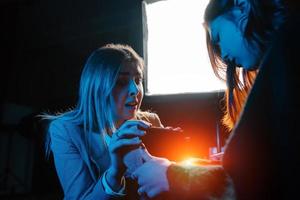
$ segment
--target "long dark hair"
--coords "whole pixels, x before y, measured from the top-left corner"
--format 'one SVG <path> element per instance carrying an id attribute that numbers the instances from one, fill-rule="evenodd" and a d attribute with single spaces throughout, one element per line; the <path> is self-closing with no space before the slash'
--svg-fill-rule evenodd
<path id="1" fill-rule="evenodd" d="M 210 0 L 205 11 L 204 20 L 204 26 L 206 30 L 206 39 L 208 52 L 214 73 L 221 80 L 226 81 L 227 89 L 225 92 L 225 102 L 224 115 L 222 120 L 223 124 L 227 126 L 230 131 L 233 128 L 238 119 L 250 91 L 255 80 L 258 70 L 251 70 L 251 71 L 240 68 L 234 63 L 225 61 L 221 58 L 220 51 L 213 43 L 208 31 L 209 23 L 217 17 L 231 10 L 234 6 L 234 0 Z M 260 51 L 262 55 L 270 45 L 269 45 L 275 32 L 281 25 L 284 21 L 285 17 L 285 8 L 280 0 L 248 0 L 250 7 L 248 15 L 246 17 L 247 23 L 244 29 L 244 36 L 246 40 L 254 41 L 258 46 L 257 51 Z M 259 69 L 258 65 L 255 69 Z M 241 74 L 242 79 L 239 78 Z"/>

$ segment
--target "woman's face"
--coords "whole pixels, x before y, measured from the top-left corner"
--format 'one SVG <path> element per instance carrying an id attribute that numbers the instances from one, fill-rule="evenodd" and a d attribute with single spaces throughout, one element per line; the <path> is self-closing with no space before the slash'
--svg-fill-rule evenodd
<path id="1" fill-rule="evenodd" d="M 115 85 L 112 92 L 114 101 L 113 112 L 114 119 L 116 124 L 119 125 L 125 121 L 130 119 L 135 118 L 137 111 L 140 107 L 144 93 L 143 88 L 143 76 L 141 67 L 136 63 L 125 63 L 121 68 Z"/>
<path id="2" fill-rule="evenodd" d="M 209 29 L 211 38 L 213 43 L 215 47 L 219 49 L 221 56 L 224 61 L 232 61 L 237 65 L 245 69 L 249 70 L 253 69 L 258 66 L 260 55 L 258 46 L 253 40 L 250 45 L 249 41 L 244 38 L 242 28 L 245 25 L 237 25 L 239 19 L 242 15 L 238 9 L 228 12 L 216 18 L 209 23 Z"/>

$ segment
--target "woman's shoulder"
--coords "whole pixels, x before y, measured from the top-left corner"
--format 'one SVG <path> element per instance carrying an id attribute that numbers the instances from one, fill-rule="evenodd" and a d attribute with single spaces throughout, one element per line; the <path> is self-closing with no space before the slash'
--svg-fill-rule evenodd
<path id="1" fill-rule="evenodd" d="M 74 132 L 70 135 L 77 135 L 75 134 L 73 133 L 80 131 L 80 126 L 70 120 L 67 120 L 62 118 L 59 118 L 55 119 L 50 122 L 49 121 L 48 132 L 51 134 L 49 135 L 54 135 L 59 136 L 57 135 L 64 136 L 69 135 L 68 133 L 70 132 Z"/>
<path id="2" fill-rule="evenodd" d="M 142 120 L 149 122 L 154 126 L 160 127 L 164 127 L 163 126 L 159 117 L 158 114 L 154 113 L 155 112 L 143 111 L 139 111 L 137 114 L 137 119 Z"/>

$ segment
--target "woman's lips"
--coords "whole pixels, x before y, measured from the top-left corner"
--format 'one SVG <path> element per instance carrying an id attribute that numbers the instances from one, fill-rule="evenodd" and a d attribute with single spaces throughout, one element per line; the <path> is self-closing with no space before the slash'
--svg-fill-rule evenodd
<path id="1" fill-rule="evenodd" d="M 131 102 L 124 104 L 127 106 L 134 106 L 138 105 L 138 102 L 134 101 L 136 102 Z"/>
<path id="2" fill-rule="evenodd" d="M 128 109 L 133 110 L 137 110 L 138 104 L 137 102 L 128 102 L 130 103 L 126 103 L 125 105 Z"/>

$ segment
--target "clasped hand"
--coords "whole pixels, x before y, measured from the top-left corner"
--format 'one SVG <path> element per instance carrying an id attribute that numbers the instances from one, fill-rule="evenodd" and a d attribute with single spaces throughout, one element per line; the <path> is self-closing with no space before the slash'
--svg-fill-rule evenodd
<path id="1" fill-rule="evenodd" d="M 140 120 L 127 120 L 121 125 L 117 131 L 113 133 L 111 139 L 110 143 L 108 147 L 111 160 L 111 164 L 109 170 L 112 176 L 116 177 L 117 178 L 121 178 L 124 174 L 126 170 L 126 166 L 124 165 L 123 158 L 126 153 L 131 150 L 140 146 L 142 142 L 140 138 L 140 137 L 145 135 L 146 134 L 145 130 L 149 128 L 151 125 L 150 123 Z"/>
<path id="2" fill-rule="evenodd" d="M 168 159 L 156 157 L 151 155 L 150 154 L 146 149 L 144 149 L 143 154 L 143 158 L 147 161 L 133 172 L 131 176 L 131 178 L 137 180 L 139 187 L 138 192 L 142 197 L 147 196 L 145 197 L 153 198 L 165 192 L 169 191 L 169 185 L 167 177 L 167 171 L 168 167 L 173 163 L 168 160 Z"/>

